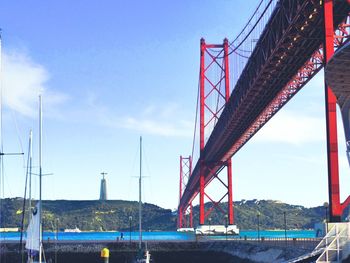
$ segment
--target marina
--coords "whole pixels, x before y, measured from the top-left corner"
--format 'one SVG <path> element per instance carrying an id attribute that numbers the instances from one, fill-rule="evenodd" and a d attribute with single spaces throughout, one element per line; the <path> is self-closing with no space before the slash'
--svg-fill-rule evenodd
<path id="1" fill-rule="evenodd" d="M 259 241 L 257 239 L 253 240 L 221 240 L 211 241 L 209 240 L 180 242 L 178 241 L 148 241 L 147 246 L 152 255 L 153 262 L 177 262 L 177 261 L 198 263 L 203 262 L 217 262 L 221 263 L 228 262 L 254 262 L 260 258 L 264 258 L 270 260 L 264 262 L 283 262 L 312 251 L 319 241 L 319 239 L 300 239 L 293 240 L 275 239 Z M 107 241 L 97 241 L 87 240 L 85 241 L 76 241 L 44 242 L 46 256 L 50 259 L 56 258 L 58 262 L 68 262 L 65 260 L 73 260 L 69 262 L 95 262 L 99 261 L 100 251 L 105 248 L 109 249 L 109 262 L 133 262 L 135 255 L 139 249 L 137 240 L 131 243 L 127 242 Z M 6 258 L 12 262 L 22 254 L 15 250 L 19 247 L 16 243 L 5 243 L 2 243 L 2 249 Z M 254 254 L 260 254 L 258 257 Z"/>

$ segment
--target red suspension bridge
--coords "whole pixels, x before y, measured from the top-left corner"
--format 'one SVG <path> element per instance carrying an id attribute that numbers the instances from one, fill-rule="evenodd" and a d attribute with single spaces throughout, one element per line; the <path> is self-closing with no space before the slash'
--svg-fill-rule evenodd
<path id="1" fill-rule="evenodd" d="M 233 195 L 231 157 L 236 153 L 300 90 L 326 65 L 336 51 L 347 45 L 350 41 L 350 1 L 342 0 L 262 0 L 247 24 L 236 39 L 230 43 L 226 38 L 222 44 L 208 44 L 201 38 L 200 45 L 199 108 L 199 158 L 194 159 L 194 146 L 190 157 L 180 157 L 180 197 L 178 211 L 178 227 L 193 227 L 192 202 L 199 194 L 199 224 L 204 226 L 214 208 L 221 211 L 228 225 L 234 225 Z M 343 211 L 350 202 L 350 197 L 344 203 L 340 203 L 336 110 L 336 103 L 350 101 L 350 87 L 348 93 L 333 93 L 332 88 L 325 83 L 325 98 L 327 141 L 329 199 L 331 223 L 340 221 Z M 221 198 L 215 201 L 206 190 L 213 180 L 219 181 L 224 187 Z M 205 198 L 213 204 L 210 208 L 205 207 Z M 227 179 L 222 179 L 222 171 L 227 172 Z M 225 210 L 220 204 L 224 201 L 228 202 Z M 197 162 L 192 166 L 192 159 Z"/>

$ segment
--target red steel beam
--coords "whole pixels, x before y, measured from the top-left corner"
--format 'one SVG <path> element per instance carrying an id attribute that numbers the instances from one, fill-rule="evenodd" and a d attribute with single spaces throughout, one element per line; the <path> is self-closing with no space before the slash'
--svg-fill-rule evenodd
<path id="1" fill-rule="evenodd" d="M 182 188 L 183 178 L 182 161 L 182 156 L 180 156 L 180 174 L 179 197 L 179 203 L 181 202 L 182 194 Z M 182 219 L 183 219 L 182 208 L 183 207 L 179 207 L 178 212 L 178 228 L 181 228 L 183 224 Z"/>
<path id="2" fill-rule="evenodd" d="M 228 198 L 228 209 L 227 207 L 228 215 L 228 223 L 231 225 L 235 224 L 234 223 L 234 218 L 233 199 L 232 178 L 232 161 L 230 157 L 227 162 L 227 178 Z M 230 96 L 230 89 L 229 68 L 229 48 L 228 41 L 226 38 L 224 41 L 224 53 L 225 73 L 225 102 L 228 103 Z"/>
<path id="3" fill-rule="evenodd" d="M 334 38 L 335 44 L 333 45 L 337 48 L 339 48 L 343 46 L 350 37 L 350 13 L 348 17 L 343 23 L 341 23 L 336 31 Z M 341 208 L 341 214 L 343 213 L 347 206 L 348 207 L 350 204 L 350 196 L 348 196 L 344 202 L 340 204 Z M 349 6 L 350 5 L 350 1 L 348 1 Z"/>
<path id="4" fill-rule="evenodd" d="M 204 143 L 205 137 L 204 131 L 205 125 L 205 115 L 204 117 L 205 109 L 205 54 L 206 46 L 205 41 L 202 37 L 200 44 L 200 156 L 199 160 L 200 168 L 200 181 L 199 186 L 200 190 L 199 213 L 199 224 L 202 225 L 205 223 L 205 219 L 204 196 L 205 196 L 204 189 L 205 188 L 204 181 L 204 153 L 205 141 Z"/>
<path id="5" fill-rule="evenodd" d="M 186 217 L 186 212 L 188 208 L 188 205 L 182 206 L 184 205 L 180 205 L 182 196 L 183 194 L 183 189 L 186 188 L 189 179 L 191 175 L 192 167 L 192 160 L 191 156 L 187 157 L 180 156 L 180 183 L 179 187 L 180 191 L 179 194 L 179 198 L 178 217 L 178 228 L 184 227 L 185 224 L 187 224 Z"/>
<path id="6" fill-rule="evenodd" d="M 326 120 L 327 142 L 328 179 L 328 191 L 329 195 L 330 217 L 330 222 L 340 222 L 342 213 L 340 202 L 339 177 L 338 151 L 337 124 L 336 104 L 337 100 L 331 88 L 325 82 L 325 100 Z M 333 16 L 333 0 L 324 0 L 323 8 L 324 6 L 324 62 L 327 63 L 334 54 L 334 39 Z"/>

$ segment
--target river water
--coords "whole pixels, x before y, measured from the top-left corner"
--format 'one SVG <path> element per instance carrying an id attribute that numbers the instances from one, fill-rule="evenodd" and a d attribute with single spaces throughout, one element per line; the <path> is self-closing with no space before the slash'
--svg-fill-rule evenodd
<path id="1" fill-rule="evenodd" d="M 139 232 L 84 232 L 77 233 L 57 232 L 59 233 L 51 232 L 44 232 L 43 239 L 71 241 L 78 240 L 76 241 L 99 240 L 131 240 L 139 240 Z M 143 232 L 143 241 L 194 241 L 196 238 L 194 234 L 188 233 L 182 233 L 174 231 L 173 232 L 169 231 L 169 232 L 163 231 L 165 232 Z M 271 231 L 257 231 L 249 230 L 245 231 L 241 231 L 239 236 L 229 237 L 230 238 L 257 238 L 258 236 L 266 238 L 285 238 L 285 230 Z M 316 233 L 312 230 L 287 230 L 287 238 L 314 238 Z M 20 232 L 9 232 L 7 233 L 0 233 L 0 240 L 16 241 L 20 239 Z M 211 239 L 225 239 L 225 236 L 212 236 Z"/>

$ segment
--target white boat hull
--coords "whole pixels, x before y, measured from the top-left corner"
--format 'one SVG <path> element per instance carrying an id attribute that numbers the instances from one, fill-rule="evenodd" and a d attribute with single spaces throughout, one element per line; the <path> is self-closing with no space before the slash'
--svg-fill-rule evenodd
<path id="1" fill-rule="evenodd" d="M 191 233 L 195 232 L 195 229 L 193 228 L 179 228 L 178 227 L 177 232 L 191 232 Z"/>
<path id="2" fill-rule="evenodd" d="M 202 226 L 198 226 L 195 231 L 196 235 L 239 235 L 239 230 L 236 225 L 228 225 L 227 227 L 223 225 L 200 225 Z"/>

